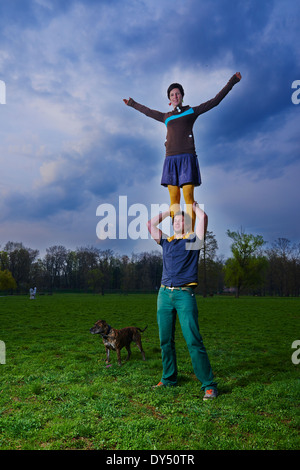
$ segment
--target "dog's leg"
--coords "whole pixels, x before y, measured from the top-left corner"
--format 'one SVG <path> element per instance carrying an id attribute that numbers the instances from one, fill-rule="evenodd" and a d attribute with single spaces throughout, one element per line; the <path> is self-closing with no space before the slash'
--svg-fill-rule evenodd
<path id="1" fill-rule="evenodd" d="M 142 355 L 142 358 L 145 362 L 145 353 L 142 347 L 142 345 L 141 340 L 138 340 L 137 339 L 136 344 L 140 351 Z"/>
<path id="2" fill-rule="evenodd" d="M 109 348 L 106 347 L 106 363 L 108 364 L 110 360 L 110 352 Z"/>
<path id="3" fill-rule="evenodd" d="M 145 362 L 145 355 L 144 351 L 142 347 L 141 339 L 140 338 L 136 338 L 135 343 L 139 349 L 142 355 L 142 358 Z"/>
<path id="4" fill-rule="evenodd" d="M 126 345 L 126 347 L 128 354 L 126 360 L 127 361 L 130 359 L 131 355 L 131 350 L 130 345 Z"/>
<path id="5" fill-rule="evenodd" d="M 121 353 L 120 349 L 116 349 L 118 361 L 119 366 L 123 365 L 121 363 Z"/>

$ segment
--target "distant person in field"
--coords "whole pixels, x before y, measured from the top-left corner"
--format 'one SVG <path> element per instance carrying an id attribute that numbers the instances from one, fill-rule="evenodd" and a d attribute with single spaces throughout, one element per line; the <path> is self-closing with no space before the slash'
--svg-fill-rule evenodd
<path id="1" fill-rule="evenodd" d="M 154 110 L 138 103 L 131 98 L 123 100 L 126 105 L 130 106 L 151 118 L 164 123 L 167 128 L 167 132 L 165 145 L 166 149 L 166 157 L 164 161 L 163 171 L 161 181 L 161 185 L 168 187 L 170 198 L 170 206 L 171 218 L 180 208 L 180 187 L 182 190 L 188 213 L 192 219 L 192 229 L 194 229 L 195 217 L 192 207 L 194 200 L 194 188 L 201 185 L 201 178 L 198 160 L 196 153 L 193 131 L 193 126 L 197 118 L 202 114 L 217 106 L 225 97 L 237 82 L 241 80 L 241 75 L 238 71 L 230 79 L 225 87 L 212 99 L 197 106 L 193 107 L 183 105 L 184 90 L 181 84 L 177 83 L 172 83 L 167 90 L 167 95 L 173 110 L 165 113 Z"/>
<path id="2" fill-rule="evenodd" d="M 192 207 L 198 221 L 195 234 L 192 232 L 191 219 L 188 214 L 182 212 L 176 213 L 173 218 L 173 225 L 174 235 L 168 238 L 157 226 L 170 214 L 170 210 L 162 213 L 148 221 L 148 229 L 153 239 L 163 248 L 163 274 L 157 300 L 157 317 L 162 355 L 163 371 L 161 381 L 154 387 L 169 386 L 177 385 L 177 366 L 175 344 L 175 322 L 177 313 L 183 334 L 187 344 L 195 375 L 202 384 L 201 388 L 205 393 L 203 399 L 208 400 L 217 397 L 217 385 L 215 381 L 210 363 L 199 329 L 197 304 L 194 291 L 198 281 L 198 265 L 199 253 L 207 228 L 207 216 L 199 207 L 195 201 Z"/>

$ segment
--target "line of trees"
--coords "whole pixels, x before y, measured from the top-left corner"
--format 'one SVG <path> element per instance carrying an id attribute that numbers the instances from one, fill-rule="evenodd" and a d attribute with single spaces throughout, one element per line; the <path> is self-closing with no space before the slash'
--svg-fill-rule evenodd
<path id="1" fill-rule="evenodd" d="M 0 290 L 8 292 L 28 293 L 30 287 L 37 287 L 38 293 L 51 293 L 55 291 L 76 291 L 100 293 L 111 292 L 153 292 L 159 289 L 162 272 L 162 258 L 161 251 L 145 252 L 129 256 L 116 254 L 111 250 L 102 250 L 89 246 L 71 250 L 59 245 L 48 248 L 44 257 L 39 259 L 39 251 L 25 247 L 22 243 L 8 242 L 0 252 Z M 218 246 L 214 233 L 208 230 L 206 239 L 199 258 L 199 271 L 197 293 L 205 296 L 230 292 L 238 296 L 242 294 L 287 296 L 299 296 L 300 288 L 300 245 L 294 245 L 285 238 L 279 238 L 267 248 L 263 237 L 241 232 L 232 232 L 228 230 L 227 234 L 232 241 L 231 250 L 232 256 L 226 260 L 217 255 Z"/>

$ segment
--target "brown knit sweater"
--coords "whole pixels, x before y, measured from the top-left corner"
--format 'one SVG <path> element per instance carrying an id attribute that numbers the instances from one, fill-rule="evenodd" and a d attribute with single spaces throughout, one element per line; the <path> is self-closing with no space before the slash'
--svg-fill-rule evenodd
<path id="1" fill-rule="evenodd" d="M 185 153 L 196 154 L 193 132 L 193 126 L 198 116 L 208 111 L 218 105 L 225 97 L 236 83 L 239 82 L 239 78 L 234 74 L 230 79 L 227 84 L 214 98 L 195 107 L 186 106 L 176 107 L 172 112 L 163 113 L 149 108 L 136 102 L 131 97 L 128 102 L 128 105 L 139 111 L 147 116 L 164 123 L 167 128 L 167 133 L 165 145 L 166 147 L 166 156 L 176 155 Z"/>

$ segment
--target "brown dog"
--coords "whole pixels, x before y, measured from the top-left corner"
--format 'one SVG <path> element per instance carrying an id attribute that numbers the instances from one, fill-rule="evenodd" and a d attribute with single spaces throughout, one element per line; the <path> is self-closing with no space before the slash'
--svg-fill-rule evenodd
<path id="1" fill-rule="evenodd" d="M 142 332 L 146 330 L 147 326 L 142 330 L 136 327 L 130 327 L 119 329 L 114 329 L 103 320 L 98 320 L 95 324 L 90 330 L 90 334 L 101 334 L 106 351 L 106 362 L 108 365 L 110 358 L 110 350 L 114 350 L 117 352 L 118 364 L 121 365 L 121 357 L 120 353 L 122 348 L 126 347 L 128 354 L 126 360 L 129 360 L 131 353 L 130 344 L 132 341 L 136 343 L 142 355 L 143 360 L 145 360 L 145 354 L 142 347 L 141 338 L 139 331 Z"/>

